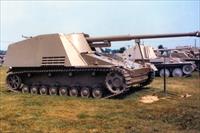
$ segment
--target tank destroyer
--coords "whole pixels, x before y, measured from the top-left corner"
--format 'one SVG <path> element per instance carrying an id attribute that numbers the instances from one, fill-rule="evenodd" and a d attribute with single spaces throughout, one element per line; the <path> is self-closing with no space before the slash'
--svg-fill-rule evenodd
<path id="1" fill-rule="evenodd" d="M 145 61 L 145 62 L 149 62 L 155 65 L 157 69 L 156 74 L 156 76 L 164 77 L 164 66 L 165 68 L 165 74 L 168 78 L 170 76 L 174 77 L 190 76 L 196 67 L 195 63 L 190 61 L 181 60 L 181 58 L 173 57 L 169 54 L 171 53 L 168 52 L 172 50 L 166 49 L 155 50 L 151 47 L 146 45 L 141 45 L 140 48 L 142 52 L 143 57 Z M 138 45 L 134 45 L 136 46 L 130 48 L 125 51 L 124 52 L 121 56 L 135 62 L 141 62 L 142 58 L 140 54 L 137 54 L 141 52 L 140 51 Z M 161 50 L 165 55 L 164 57 L 161 53 Z M 166 56 L 167 54 L 167 58 Z"/>
<path id="2" fill-rule="evenodd" d="M 194 62 L 196 66 L 196 70 L 199 71 L 200 71 L 200 48 L 196 48 L 190 47 L 187 48 L 187 47 L 183 48 L 179 48 L 173 49 L 169 49 L 170 51 L 170 56 L 175 58 L 179 58 L 183 61 L 187 61 Z"/>
<path id="3" fill-rule="evenodd" d="M 199 36 L 199 32 L 195 32 L 193 33 L 169 34 L 134 36 L 129 35 L 123 36 L 90 37 L 89 35 L 83 33 L 65 34 L 51 34 L 35 36 L 9 45 L 5 58 L 4 65 L 9 67 L 8 74 L 6 80 L 9 90 L 16 92 L 18 92 L 45 95 L 50 94 L 48 95 L 75 96 L 101 98 L 111 97 L 123 93 L 131 87 L 135 85 L 144 86 L 150 84 L 154 77 L 154 71 L 150 65 L 144 63 L 139 67 L 135 67 L 130 65 L 124 64 L 124 62 L 107 57 L 102 55 L 95 50 L 95 47 L 110 47 L 112 41 L 128 41 L 132 40 L 169 37 L 190 36 Z"/>

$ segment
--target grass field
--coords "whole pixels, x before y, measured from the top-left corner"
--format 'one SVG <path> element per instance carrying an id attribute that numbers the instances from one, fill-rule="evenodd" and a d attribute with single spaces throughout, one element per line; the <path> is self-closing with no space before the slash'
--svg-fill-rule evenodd
<path id="1" fill-rule="evenodd" d="M 165 96 L 162 92 L 163 90 L 162 79 L 157 77 L 150 86 L 141 90 L 137 90 L 123 98 L 119 99 L 108 99 L 98 100 L 67 97 L 51 96 L 33 96 L 29 94 L 24 94 L 9 92 L 6 89 L 5 84 L 6 68 L 0 68 L 0 132 L 15 132 L 19 133 L 26 132 L 68 132 L 96 132 L 130 133 L 134 132 L 139 133 L 143 132 L 147 133 L 152 132 L 174 133 L 172 132 L 195 133 L 200 132 L 200 80 L 197 73 L 193 73 L 192 77 L 184 78 L 167 78 L 167 84 L 168 94 Z M 148 95 L 155 95 L 159 97 L 159 101 L 147 104 L 139 101 L 141 97 Z M 186 98 L 180 96 L 188 93 L 191 96 Z"/>

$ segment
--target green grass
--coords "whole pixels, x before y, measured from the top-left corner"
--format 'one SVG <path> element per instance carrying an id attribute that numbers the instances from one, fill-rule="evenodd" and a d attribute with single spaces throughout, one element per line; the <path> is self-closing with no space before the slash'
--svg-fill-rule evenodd
<path id="1" fill-rule="evenodd" d="M 193 133 L 200 132 L 200 80 L 197 73 L 193 73 L 192 77 L 184 78 L 167 78 L 167 90 L 168 94 L 166 96 L 162 93 L 163 89 L 163 82 L 162 78 L 156 78 L 152 84 L 147 88 L 135 92 L 122 99 L 105 99 L 101 100 L 87 99 L 53 96 L 33 96 L 29 94 L 24 94 L 8 92 L 5 85 L 6 68 L 0 68 L 0 132 L 42 132 L 78 132 L 76 133 L 85 132 L 123 132 L 130 133 L 134 132 L 138 133 L 145 132 L 161 132 L 165 133 L 170 132 L 183 132 L 187 133 L 189 132 Z M 139 101 L 141 97 L 147 95 L 156 95 L 160 97 L 159 101 L 153 103 L 147 104 L 142 103 Z M 182 95 L 187 93 L 193 96 L 186 98 L 181 98 Z"/>

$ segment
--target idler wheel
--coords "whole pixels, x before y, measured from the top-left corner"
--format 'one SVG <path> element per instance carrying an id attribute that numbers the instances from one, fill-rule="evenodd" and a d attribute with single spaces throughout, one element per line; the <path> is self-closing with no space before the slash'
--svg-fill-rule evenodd
<path id="1" fill-rule="evenodd" d="M 94 88 L 92 91 L 92 96 L 95 98 L 101 98 L 103 96 L 103 92 L 101 88 Z"/>
<path id="2" fill-rule="evenodd" d="M 62 96 L 67 96 L 68 92 L 66 87 L 62 87 L 60 88 L 59 89 L 59 95 Z"/>
<path id="3" fill-rule="evenodd" d="M 87 87 L 83 87 L 81 90 L 81 97 L 83 97 L 88 98 L 90 95 L 90 89 Z"/>
<path id="4" fill-rule="evenodd" d="M 47 95 L 48 91 L 47 87 L 45 86 L 41 86 L 39 90 L 40 94 L 43 95 Z"/>
<path id="5" fill-rule="evenodd" d="M 32 86 L 30 89 L 31 94 L 38 94 L 38 88 L 36 86 Z"/>
<path id="6" fill-rule="evenodd" d="M 17 75 L 8 75 L 6 80 L 7 84 L 10 89 L 17 90 L 21 85 L 21 80 L 19 76 Z"/>
<path id="7" fill-rule="evenodd" d="M 172 73 L 172 76 L 175 77 L 182 77 L 183 75 L 183 73 L 181 69 L 179 68 L 175 68 Z"/>
<path id="8" fill-rule="evenodd" d="M 106 85 L 110 92 L 114 93 L 116 93 L 114 94 L 119 93 L 125 90 L 126 88 L 126 86 L 124 78 L 120 73 L 115 72 L 111 72 L 107 74 L 106 79 Z"/>
<path id="9" fill-rule="evenodd" d="M 25 84 L 22 88 L 22 93 L 29 93 L 29 87 L 26 85 Z"/>
<path id="10" fill-rule="evenodd" d="M 57 95 L 57 88 L 55 87 L 50 87 L 49 90 L 49 94 L 52 95 Z"/>
<path id="11" fill-rule="evenodd" d="M 78 88 L 76 87 L 72 87 L 69 91 L 69 95 L 75 97 L 79 96 L 78 95 Z"/>

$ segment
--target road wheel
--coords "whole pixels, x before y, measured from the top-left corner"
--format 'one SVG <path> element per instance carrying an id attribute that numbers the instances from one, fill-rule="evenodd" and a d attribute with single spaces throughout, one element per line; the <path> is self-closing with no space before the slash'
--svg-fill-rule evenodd
<path id="1" fill-rule="evenodd" d="M 161 69 L 159 73 L 160 77 L 164 77 L 164 69 Z M 168 69 L 165 69 L 165 76 L 168 77 L 170 76 L 170 73 Z"/>
<path id="2" fill-rule="evenodd" d="M 67 96 L 68 92 L 67 88 L 65 87 L 60 87 L 59 90 L 59 95 L 62 96 Z"/>
<path id="3" fill-rule="evenodd" d="M 191 74 L 193 70 L 193 69 L 192 65 L 184 65 L 182 70 L 184 70 L 182 71 L 186 74 Z"/>
<path id="4" fill-rule="evenodd" d="M 76 87 L 72 87 L 69 91 L 69 95 L 75 97 L 79 96 L 78 95 L 78 88 Z"/>
<path id="5" fill-rule="evenodd" d="M 29 93 L 29 87 L 26 85 L 25 84 L 22 88 L 22 93 Z"/>
<path id="6" fill-rule="evenodd" d="M 92 92 L 92 96 L 95 98 L 102 98 L 103 94 L 103 92 L 101 88 L 97 87 L 98 88 L 93 88 Z"/>
<path id="7" fill-rule="evenodd" d="M 30 89 L 31 94 L 38 94 L 38 88 L 36 86 L 32 86 Z"/>
<path id="8" fill-rule="evenodd" d="M 81 90 L 81 97 L 83 97 L 88 98 L 90 95 L 90 89 L 87 87 L 83 87 Z"/>
<path id="9" fill-rule="evenodd" d="M 172 76 L 175 77 L 182 77 L 183 75 L 183 73 L 181 69 L 179 68 L 175 68 L 172 73 Z"/>
<path id="10" fill-rule="evenodd" d="M 40 94 L 43 95 L 47 95 L 48 91 L 47 87 L 45 86 L 41 86 L 39 89 Z"/>
<path id="11" fill-rule="evenodd" d="M 49 94 L 52 95 L 57 95 L 57 88 L 53 86 L 54 87 L 50 87 L 49 90 Z"/>

